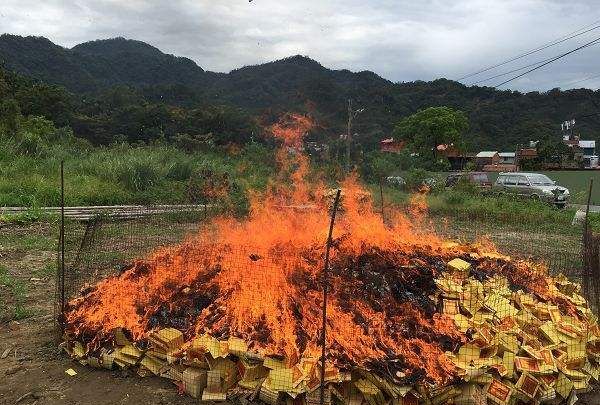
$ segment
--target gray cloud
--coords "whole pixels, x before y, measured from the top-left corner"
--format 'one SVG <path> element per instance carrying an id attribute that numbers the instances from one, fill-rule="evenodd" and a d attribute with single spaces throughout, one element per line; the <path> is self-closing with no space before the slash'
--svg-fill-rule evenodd
<path id="1" fill-rule="evenodd" d="M 159 0 L 3 0 L 0 6 L 0 25 L 3 31 L 23 35 L 42 35 L 67 48 L 88 40 L 121 36 L 145 41 L 168 53 L 189 57 L 207 70 L 226 71 L 246 65 L 266 62 L 295 54 L 308 55 L 329 68 L 373 71 L 392 81 L 430 80 L 439 77 L 456 78 L 538 46 L 600 19 L 596 1 L 524 0 L 457 0 L 452 2 L 443 0 L 406 1 L 388 0 L 306 0 L 302 1 L 260 0 Z M 599 44 L 570 56 L 502 87 L 527 91 L 570 86 L 600 88 L 600 77 L 586 81 L 577 81 L 600 73 L 597 63 L 600 49 Z M 600 35 L 599 29 L 585 35 L 464 82 L 469 84 L 477 78 L 484 78 L 565 52 Z M 490 85 L 501 83 L 503 77 L 484 83 Z"/>

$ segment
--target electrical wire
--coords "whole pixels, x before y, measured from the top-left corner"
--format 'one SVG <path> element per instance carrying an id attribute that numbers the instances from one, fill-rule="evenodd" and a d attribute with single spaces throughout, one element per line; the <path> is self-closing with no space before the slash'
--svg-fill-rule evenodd
<path id="1" fill-rule="evenodd" d="M 600 19 L 588 25 L 570 33 L 558 39 L 554 40 L 539 47 L 525 52 L 516 56 L 499 63 L 487 67 L 472 73 L 465 75 L 455 80 L 459 81 L 485 72 L 504 65 L 530 55 L 546 49 L 571 39 L 582 35 L 592 31 L 596 29 L 600 28 L 600 25 L 595 25 L 600 23 Z M 594 26 L 590 28 L 590 26 Z"/>
<path id="2" fill-rule="evenodd" d="M 548 61 L 553 58 L 548 58 L 543 60 L 526 65 L 509 71 L 492 76 L 485 79 L 482 79 L 471 83 L 468 85 L 475 85 L 484 82 L 513 73 L 534 66 L 541 64 Z"/>
<path id="3" fill-rule="evenodd" d="M 568 82 L 563 84 L 563 86 L 568 86 L 579 83 L 597 78 L 599 78 L 600 76 L 600 74 L 598 74 L 582 79 L 581 79 L 574 81 Z"/>
<path id="4" fill-rule="evenodd" d="M 593 40 L 570 51 L 566 52 L 551 59 L 531 69 L 530 69 L 523 73 L 513 77 L 493 87 L 499 87 L 510 82 L 527 74 L 536 70 L 553 62 L 569 55 L 580 50 L 585 48 L 596 44 L 600 41 L 600 37 Z"/>

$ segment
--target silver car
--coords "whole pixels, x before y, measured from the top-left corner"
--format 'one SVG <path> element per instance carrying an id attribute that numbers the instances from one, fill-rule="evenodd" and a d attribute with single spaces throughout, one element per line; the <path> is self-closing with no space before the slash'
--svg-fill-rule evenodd
<path id="1" fill-rule="evenodd" d="M 545 175 L 536 173 L 514 172 L 516 173 L 500 173 L 493 187 L 494 190 L 501 193 L 509 193 L 547 202 L 555 205 L 560 208 L 565 207 L 570 196 L 569 190 L 564 187 L 556 185 L 556 183 Z"/>

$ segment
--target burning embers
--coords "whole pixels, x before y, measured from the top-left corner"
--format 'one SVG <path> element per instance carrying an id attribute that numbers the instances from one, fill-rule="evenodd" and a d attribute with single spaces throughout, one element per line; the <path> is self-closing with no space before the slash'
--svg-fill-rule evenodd
<path id="1" fill-rule="evenodd" d="M 597 355 L 600 351 L 598 327 L 584 300 L 578 294 L 578 287 L 562 279 L 547 278 L 541 265 L 512 260 L 481 246 L 444 243 L 414 219 L 397 214 L 386 226 L 372 209 L 368 196 L 352 177 L 344 182 L 342 212 L 334 232 L 327 320 L 325 379 L 327 386 L 326 399 L 379 405 L 393 399 L 404 405 L 420 400 L 441 404 L 454 399 L 456 403 L 485 404 L 486 398 L 498 404 L 509 404 L 512 398 L 535 401 L 558 395 L 567 397 L 598 376 Z M 215 220 L 210 237 L 191 238 L 180 245 L 155 252 L 151 257 L 136 262 L 122 274 L 103 280 L 70 303 L 66 315 L 66 348 L 77 359 L 92 366 L 134 368 L 141 374 L 156 374 L 173 380 L 190 394 L 209 400 L 224 400 L 227 393 L 245 393 L 273 404 L 286 396 L 317 403 L 320 380 L 319 339 L 321 329 L 323 256 L 328 227 L 328 189 L 318 182 L 307 185 L 308 163 L 300 153 L 278 154 L 295 186 L 284 189 L 282 179 L 273 188 L 278 191 L 253 199 L 251 216 L 241 223 L 229 217 Z M 291 149 L 299 150 L 298 131 L 306 132 L 309 122 L 292 116 L 289 121 L 272 128 Z M 282 209 L 283 205 L 303 206 L 309 203 L 314 209 Z"/>
<path id="2" fill-rule="evenodd" d="M 551 399 L 559 395 L 567 398 L 578 389 L 586 388 L 591 377 L 598 378 L 599 329 L 574 284 L 545 276 L 535 265 L 480 251 L 478 246 L 441 244 L 436 247 L 398 244 L 394 248 L 364 247 L 358 252 L 345 249 L 343 237 L 339 241 L 331 270 L 331 299 L 328 307 L 326 380 L 329 392 L 348 400 L 359 397 L 379 404 L 391 398 L 490 398 L 501 404 L 510 402 L 510 398 Z M 227 392 L 258 394 L 271 404 L 282 395 L 304 395 L 310 403 L 319 384 L 318 340 L 321 304 L 319 270 L 321 251 L 315 247 L 292 259 L 263 252 L 190 242 L 162 252 L 147 260 L 139 262 L 120 276 L 100 282 L 92 292 L 72 302 L 68 315 L 68 350 L 84 363 L 107 367 L 135 368 L 142 374 L 153 374 L 172 379 L 193 395 L 213 400 L 225 399 Z"/>
<path id="3" fill-rule="evenodd" d="M 159 253 L 151 260 L 137 262 L 134 267 L 118 277 L 101 282 L 93 291 L 71 303 L 68 315 L 68 331 L 74 339 L 84 342 L 91 353 L 114 343 L 113 329 L 122 328 L 144 348 L 150 331 L 170 327 L 181 331 L 188 342 L 205 333 L 220 340 L 236 337 L 246 342 L 250 350 L 259 354 L 294 359 L 317 356 L 322 299 L 322 285 L 319 279 L 322 251 L 317 248 L 300 253 L 299 259 L 271 255 L 202 244 L 190 241 L 177 248 Z M 436 292 L 434 278 L 444 270 L 444 256 L 427 250 L 402 253 L 370 247 L 360 254 L 338 251 L 331 268 L 331 295 L 328 310 L 328 352 L 331 363 L 342 370 L 368 366 L 397 379 L 396 373 L 412 378 L 426 378 L 445 383 L 452 375 L 454 368 L 450 362 L 442 359 L 444 350 L 452 350 L 464 339 L 451 322 L 436 312 L 436 300 L 429 296 Z"/>

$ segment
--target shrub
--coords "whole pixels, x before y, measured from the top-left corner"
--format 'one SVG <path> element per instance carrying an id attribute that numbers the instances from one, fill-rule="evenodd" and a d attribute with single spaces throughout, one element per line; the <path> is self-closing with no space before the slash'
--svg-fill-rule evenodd
<path id="1" fill-rule="evenodd" d="M 179 158 L 169 165 L 166 176 L 169 179 L 184 181 L 189 179 L 193 172 L 194 168 L 194 164 L 191 160 Z"/>
<path id="2" fill-rule="evenodd" d="M 117 169 L 117 179 L 129 190 L 138 192 L 146 190 L 157 182 L 160 178 L 160 169 L 152 159 L 151 157 L 146 159 L 138 157 L 122 163 Z"/>
<path id="3" fill-rule="evenodd" d="M 410 170 L 405 173 L 405 177 L 406 185 L 407 189 L 411 191 L 419 191 L 424 185 L 430 189 L 436 189 L 443 186 L 440 178 L 436 174 L 420 168 L 416 168 Z"/>
<path id="4" fill-rule="evenodd" d="M 447 204 L 452 205 L 457 205 L 464 204 L 466 200 L 469 197 L 464 194 L 464 193 L 454 191 L 450 191 L 445 195 L 444 199 Z"/>
<path id="5" fill-rule="evenodd" d="M 27 131 L 22 131 L 19 135 L 19 140 L 17 148 L 17 152 L 24 155 L 35 156 L 41 155 L 44 150 L 46 146 L 40 135 L 36 133 Z"/>

